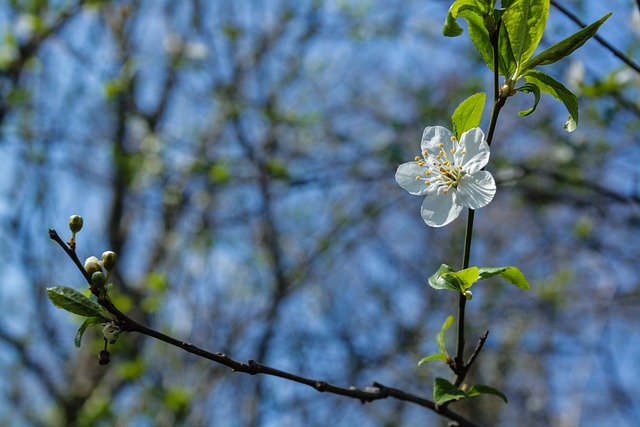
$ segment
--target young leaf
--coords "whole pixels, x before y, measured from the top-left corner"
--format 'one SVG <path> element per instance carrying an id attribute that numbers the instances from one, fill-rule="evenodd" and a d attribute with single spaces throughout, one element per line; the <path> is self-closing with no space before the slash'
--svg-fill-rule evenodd
<path id="1" fill-rule="evenodd" d="M 527 83 L 521 87 L 516 89 L 516 91 L 520 91 L 522 92 L 529 93 L 533 92 L 534 96 L 534 105 L 530 109 L 519 112 L 518 115 L 522 116 L 526 116 L 532 114 L 535 110 L 539 102 L 540 98 L 540 90 L 535 84 L 531 83 Z"/>
<path id="2" fill-rule="evenodd" d="M 422 359 L 418 362 L 418 366 L 420 366 L 424 363 L 431 360 L 439 360 L 446 361 L 447 357 L 441 354 L 434 354 L 427 356 Z"/>
<path id="3" fill-rule="evenodd" d="M 551 64 L 569 55 L 585 43 L 590 38 L 594 35 L 598 29 L 611 15 L 611 12 L 600 19 L 569 37 L 553 45 L 534 57 L 525 62 L 521 68 L 522 73 L 539 65 L 546 65 Z"/>
<path id="4" fill-rule="evenodd" d="M 512 2 L 502 15 L 503 22 L 507 31 L 515 61 L 520 64 L 528 60 L 535 50 L 539 43 L 546 25 L 549 10 L 550 0 L 517 0 Z"/>
<path id="5" fill-rule="evenodd" d="M 564 129 L 570 132 L 574 131 L 576 129 L 579 118 L 579 107 L 577 97 L 561 83 L 546 74 L 536 70 L 529 70 L 524 75 L 525 80 L 529 83 L 536 85 L 541 91 L 551 95 L 555 98 L 563 103 L 568 111 L 569 115 L 564 125 Z"/>
<path id="6" fill-rule="evenodd" d="M 468 27 L 469 35 L 473 43 L 489 68 L 493 71 L 493 50 L 489 35 L 488 29 L 486 28 L 483 16 L 471 10 L 467 11 L 463 11 L 459 14 L 467 21 Z"/>
<path id="7" fill-rule="evenodd" d="M 482 268 L 479 268 L 479 280 L 482 280 L 499 275 L 504 279 L 510 283 L 520 288 L 525 290 L 529 290 L 530 286 L 528 282 L 522 272 L 517 268 L 513 266 L 508 266 L 506 267 L 500 267 L 490 268 L 486 267 Z"/>
<path id="8" fill-rule="evenodd" d="M 449 283 L 456 283 L 456 288 L 461 289 L 462 292 L 470 287 L 478 280 L 479 276 L 479 270 L 476 266 L 461 270 L 457 272 L 448 272 L 441 275 L 441 278 L 445 281 Z"/>
<path id="9" fill-rule="evenodd" d="M 75 314 L 88 317 L 101 317 L 103 310 L 101 306 L 74 289 L 62 286 L 54 286 L 46 289 L 47 295 L 54 305 Z"/>
<path id="10" fill-rule="evenodd" d="M 442 274 L 454 271 L 451 267 L 443 263 L 433 275 L 429 277 L 428 282 L 430 286 L 436 289 L 446 289 L 461 292 L 463 291 L 459 287 L 444 280 L 441 276 Z"/>
<path id="11" fill-rule="evenodd" d="M 466 393 L 447 380 L 442 378 L 436 378 L 434 384 L 434 400 L 436 404 L 442 404 L 449 401 L 462 399 L 468 397 Z"/>
<path id="12" fill-rule="evenodd" d="M 475 0 L 456 0 L 449 9 L 443 29 L 443 35 L 447 37 L 456 37 L 462 34 L 463 30 L 457 23 L 456 21 L 460 13 L 465 10 L 469 10 L 473 13 L 482 16 L 483 10 L 486 9 L 483 5 L 487 1 Z"/>
<path id="13" fill-rule="evenodd" d="M 436 342 L 437 342 L 440 354 L 446 358 L 449 357 L 448 353 L 446 349 L 446 330 L 450 328 L 454 321 L 454 316 L 448 316 L 443 325 L 440 331 L 436 336 Z"/>
<path id="14" fill-rule="evenodd" d="M 509 403 L 508 402 L 506 395 L 498 390 L 492 387 L 478 384 L 473 386 L 469 389 L 467 393 L 468 397 L 473 397 L 482 394 L 489 394 L 494 395 L 500 397 L 505 403 Z"/>
<path id="15" fill-rule="evenodd" d="M 459 140 L 462 134 L 468 130 L 479 126 L 481 121 L 483 111 L 486 99 L 486 94 L 483 92 L 472 95 L 467 98 L 457 107 L 452 116 L 453 132 L 457 139 Z"/>
<path id="16" fill-rule="evenodd" d="M 101 317 L 88 317 L 82 324 L 78 330 L 75 337 L 74 342 L 75 346 L 79 348 L 81 345 L 81 340 L 84 333 L 89 326 L 92 326 L 98 324 L 107 323 L 110 321 Z"/>

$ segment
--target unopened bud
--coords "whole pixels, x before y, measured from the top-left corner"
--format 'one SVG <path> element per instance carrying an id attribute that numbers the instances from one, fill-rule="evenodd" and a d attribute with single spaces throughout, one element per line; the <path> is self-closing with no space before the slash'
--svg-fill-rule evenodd
<path id="1" fill-rule="evenodd" d="M 97 271 L 93 273 L 91 277 L 91 281 L 93 285 L 94 286 L 99 289 L 101 289 L 104 287 L 106 280 L 105 274 L 101 271 Z"/>
<path id="2" fill-rule="evenodd" d="M 116 265 L 117 257 L 116 253 L 112 251 L 105 251 L 102 255 L 102 265 L 107 271 L 111 271 L 115 266 Z"/>
<path id="3" fill-rule="evenodd" d="M 100 365 L 105 365 L 109 363 L 110 359 L 110 355 L 109 351 L 105 350 L 103 350 L 99 353 L 98 360 Z"/>
<path id="4" fill-rule="evenodd" d="M 471 300 L 473 296 L 471 292 L 471 291 L 466 290 L 468 291 L 466 291 L 464 292 L 464 296 L 465 296 L 467 300 Z"/>
<path id="5" fill-rule="evenodd" d="M 83 219 L 81 216 L 77 215 L 72 215 L 69 220 L 68 224 L 70 229 L 73 233 L 77 233 L 78 232 L 82 229 L 83 225 Z"/>
<path id="6" fill-rule="evenodd" d="M 91 275 L 96 272 L 98 271 L 102 272 L 102 267 L 99 260 L 95 256 L 91 256 L 85 260 L 84 267 L 88 274 Z"/>

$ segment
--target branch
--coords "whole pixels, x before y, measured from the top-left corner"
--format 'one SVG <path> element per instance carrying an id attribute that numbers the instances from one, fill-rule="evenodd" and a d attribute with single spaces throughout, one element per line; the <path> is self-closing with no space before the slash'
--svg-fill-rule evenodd
<path id="1" fill-rule="evenodd" d="M 177 339 L 145 326 L 137 322 L 118 310 L 104 293 L 101 294 L 91 289 L 98 298 L 98 302 L 106 309 L 117 318 L 117 325 L 122 331 L 135 332 L 152 337 L 190 353 L 228 367 L 233 371 L 253 375 L 263 374 L 281 378 L 309 386 L 320 392 L 325 392 L 359 400 L 363 403 L 390 398 L 412 403 L 427 408 L 448 419 L 455 422 L 460 427 L 479 427 L 478 425 L 444 406 L 438 406 L 431 400 L 394 388 L 385 386 L 377 382 L 370 386 L 359 389 L 355 387 L 340 387 L 327 382 L 308 378 L 268 366 L 253 360 L 249 360 L 245 363 L 234 359 L 221 352 L 211 352 L 200 348 L 192 344 Z M 55 230 L 49 228 L 49 236 L 64 250 L 81 272 L 90 285 L 91 279 L 85 270 L 75 251 L 69 248 Z"/>
<path id="2" fill-rule="evenodd" d="M 640 74 L 640 66 L 636 63 L 630 58 L 622 52 L 609 43 L 597 34 L 592 37 L 608 50 L 630 67 Z M 583 22 L 574 14 L 563 6 L 559 4 L 556 0 L 551 0 L 551 5 L 558 9 L 570 19 L 583 28 L 584 28 L 588 25 Z M 640 0 L 637 2 L 640 8 Z"/>

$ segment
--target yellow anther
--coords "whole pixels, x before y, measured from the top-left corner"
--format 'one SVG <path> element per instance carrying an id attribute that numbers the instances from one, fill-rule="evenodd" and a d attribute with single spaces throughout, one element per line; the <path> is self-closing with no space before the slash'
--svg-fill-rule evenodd
<path id="1" fill-rule="evenodd" d="M 419 161 L 421 158 L 419 156 L 415 156 L 414 160 L 417 161 Z"/>
<path id="2" fill-rule="evenodd" d="M 451 152 L 452 154 L 456 152 L 456 149 L 454 148 L 450 150 L 452 151 Z"/>
<path id="3" fill-rule="evenodd" d="M 421 177 L 419 175 L 415 177 L 415 180 L 420 180 Z"/>
<path id="4" fill-rule="evenodd" d="M 456 140 L 456 137 L 455 136 L 451 136 L 450 140 L 453 142 L 457 141 Z"/>
<path id="5" fill-rule="evenodd" d="M 426 155 L 428 155 L 428 151 L 426 148 L 424 151 L 423 149 L 423 154 Z"/>
<path id="6" fill-rule="evenodd" d="M 466 154 L 466 151 L 462 151 L 461 153 L 462 155 Z"/>
<path id="7" fill-rule="evenodd" d="M 431 185 L 431 181 L 427 180 L 425 182 L 426 185 Z"/>
<path id="8" fill-rule="evenodd" d="M 431 175 L 432 172 L 430 170 L 426 170 L 425 173 L 426 176 Z"/>
<path id="9" fill-rule="evenodd" d="M 439 145 L 440 148 L 443 148 L 444 146 L 443 142 L 442 144 L 441 142 Z"/>

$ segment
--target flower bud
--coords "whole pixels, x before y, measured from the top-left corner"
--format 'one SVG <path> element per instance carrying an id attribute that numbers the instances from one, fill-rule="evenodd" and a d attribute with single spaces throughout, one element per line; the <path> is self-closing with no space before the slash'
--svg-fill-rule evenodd
<path id="1" fill-rule="evenodd" d="M 77 233 L 78 232 L 82 229 L 83 225 L 83 219 L 81 216 L 77 215 L 72 215 L 69 220 L 68 224 L 70 229 L 73 233 Z"/>
<path id="2" fill-rule="evenodd" d="M 105 350 L 103 350 L 99 353 L 98 360 L 100 365 L 105 365 L 109 363 L 110 359 L 110 355 L 109 351 Z"/>
<path id="3" fill-rule="evenodd" d="M 466 291 L 465 290 L 464 295 L 467 300 L 471 300 L 473 296 L 471 292 L 471 291 L 466 290 L 468 291 Z"/>
<path id="4" fill-rule="evenodd" d="M 115 266 L 116 265 L 117 257 L 116 253 L 112 251 L 105 251 L 102 255 L 102 265 L 107 271 L 111 271 Z"/>
<path id="5" fill-rule="evenodd" d="M 105 274 L 101 271 L 97 271 L 93 273 L 91 277 L 91 281 L 93 285 L 94 286 L 99 289 L 101 289 L 104 287 L 106 280 Z"/>
<path id="6" fill-rule="evenodd" d="M 102 266 L 99 261 L 95 256 L 91 256 L 85 260 L 84 267 L 88 274 L 91 275 L 96 272 L 98 271 L 102 272 Z"/>

